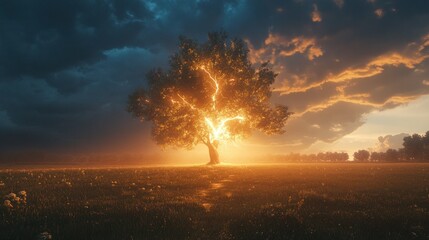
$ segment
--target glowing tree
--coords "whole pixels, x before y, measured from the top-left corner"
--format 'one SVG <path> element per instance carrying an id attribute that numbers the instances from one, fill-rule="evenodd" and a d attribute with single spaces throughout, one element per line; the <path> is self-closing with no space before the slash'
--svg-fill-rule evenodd
<path id="1" fill-rule="evenodd" d="M 267 134 L 275 134 L 284 133 L 283 128 L 288 118 L 291 114 L 286 106 L 271 106 L 270 101 L 271 91 L 270 86 L 274 81 L 277 75 L 268 67 L 268 62 L 254 69 L 248 59 L 248 49 L 245 43 L 240 39 L 228 40 L 226 33 L 209 33 L 207 43 L 200 44 L 190 39 L 181 37 L 178 52 L 171 57 L 169 70 L 165 72 L 160 69 L 154 69 L 147 74 L 147 86 L 137 90 L 129 96 L 128 111 L 140 119 L 152 122 L 152 135 L 157 144 L 192 149 L 196 144 L 203 143 L 208 147 L 210 158 L 209 164 L 219 164 L 218 146 L 222 142 L 229 142 L 249 135 L 252 129 L 259 130 Z"/>

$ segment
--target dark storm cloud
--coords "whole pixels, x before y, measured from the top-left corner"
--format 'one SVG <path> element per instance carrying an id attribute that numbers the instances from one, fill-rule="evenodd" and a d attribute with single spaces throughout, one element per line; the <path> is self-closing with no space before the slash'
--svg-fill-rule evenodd
<path id="1" fill-rule="evenodd" d="M 44 77 L 48 74 L 77 64 L 86 63 L 100 59 L 104 50 L 119 46 L 134 45 L 142 44 L 139 35 L 145 27 L 145 21 L 152 16 L 141 1 L 52 1 L 3 1 L 0 11 L 0 30 L 2 34 L 0 52 L 0 63 L 3 68 L 3 75 L 31 75 Z"/>
<path id="2" fill-rule="evenodd" d="M 38 138 L 37 146 L 64 148 L 68 146 L 75 146 L 81 149 L 89 149 L 97 145 L 104 145 L 118 143 L 118 148 L 126 146 L 127 142 L 120 139 L 136 141 L 142 134 L 142 128 L 137 122 L 132 120 L 125 110 L 127 95 L 138 86 L 142 84 L 142 78 L 149 68 L 161 65 L 166 57 L 164 53 L 153 54 L 147 50 L 140 48 L 123 48 L 104 52 L 106 57 L 102 60 L 89 66 L 72 68 L 57 72 L 44 80 L 32 77 L 23 77 L 10 81 L 0 82 L 0 98 L 3 111 L 3 119 L 7 119 L 3 125 L 3 129 L 15 129 L 17 133 L 27 131 L 27 135 L 18 135 L 11 139 L 10 134 L 2 135 L 3 141 L 17 143 L 19 138 L 23 142 L 30 142 Z M 11 144 L 2 144 L 2 148 Z M 73 86 L 77 83 L 82 85 Z"/>
<path id="3" fill-rule="evenodd" d="M 254 63 L 270 60 L 279 74 L 274 101 L 288 105 L 296 114 L 287 127 L 288 133 L 275 139 L 285 142 L 300 142 L 303 148 L 318 140 L 331 142 L 353 131 L 363 123 L 361 116 L 366 113 L 403 104 L 423 94 L 428 94 L 428 51 L 429 39 L 424 38 L 429 32 L 429 3 L 425 1 L 353 1 L 349 0 L 315 1 L 242 1 L 238 0 L 212 1 L 126 1 L 122 0 L 86 1 L 47 1 L 3 1 L 0 11 L 0 149 L 23 148 L 83 149 L 88 150 L 105 147 L 130 148 L 147 141 L 147 129 L 125 113 L 127 95 L 137 87 L 144 84 L 144 75 L 150 68 L 167 66 L 169 56 L 175 49 L 178 35 L 183 35 L 203 41 L 208 31 L 226 30 L 230 35 L 247 39 L 251 50 L 250 55 Z"/>

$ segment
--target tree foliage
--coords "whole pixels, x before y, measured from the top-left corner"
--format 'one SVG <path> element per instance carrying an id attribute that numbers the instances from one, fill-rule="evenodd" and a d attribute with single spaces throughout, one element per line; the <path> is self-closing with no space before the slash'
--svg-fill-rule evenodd
<path id="1" fill-rule="evenodd" d="M 354 161 L 363 162 L 368 161 L 370 156 L 370 153 L 366 150 L 360 150 L 358 151 L 353 154 L 354 160 Z"/>
<path id="2" fill-rule="evenodd" d="M 225 33 L 209 33 L 207 42 L 201 44 L 193 40 L 184 37 L 180 38 L 178 52 L 171 56 L 168 70 L 154 69 L 147 74 L 147 85 L 131 94 L 129 98 L 128 109 L 134 116 L 146 121 L 152 122 L 152 135 L 157 144 L 191 149 L 198 143 L 210 144 L 217 140 L 228 140 L 248 136 L 253 128 L 268 134 L 279 134 L 284 132 L 283 128 L 290 114 L 287 107 L 282 105 L 274 106 L 270 103 L 271 87 L 277 75 L 272 71 L 267 62 L 256 68 L 248 61 L 248 49 L 244 41 L 240 39 L 229 40 Z M 215 140 L 213 128 L 209 122 L 218 127 L 223 124 L 224 133 Z"/>
<path id="3" fill-rule="evenodd" d="M 414 134 L 411 136 L 405 137 L 404 140 L 403 144 L 406 156 L 408 159 L 413 161 L 422 159 L 424 155 L 425 144 L 424 143 L 424 136 L 420 136 L 419 134 Z"/>

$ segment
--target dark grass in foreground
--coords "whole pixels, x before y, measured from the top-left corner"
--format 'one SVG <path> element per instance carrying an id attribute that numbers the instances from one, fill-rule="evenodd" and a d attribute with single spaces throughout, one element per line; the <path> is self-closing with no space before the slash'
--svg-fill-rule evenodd
<path id="1" fill-rule="evenodd" d="M 0 171 L 0 196 L 23 190 L 27 190 L 27 203 L 14 204 L 14 208 L 2 206 L 0 210 L 0 239 L 36 239 L 39 234 L 46 231 L 55 239 L 429 239 L 429 164 L 351 164 L 344 163 L 322 164 L 294 164 L 279 166 L 234 167 L 230 166 L 205 167 L 114 169 Z"/>

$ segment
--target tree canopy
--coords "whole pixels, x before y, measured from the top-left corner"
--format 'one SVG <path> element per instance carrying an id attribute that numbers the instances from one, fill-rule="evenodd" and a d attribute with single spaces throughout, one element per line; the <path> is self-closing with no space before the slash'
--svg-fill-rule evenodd
<path id="1" fill-rule="evenodd" d="M 277 75 L 272 70 L 267 62 L 255 67 L 249 62 L 247 45 L 243 40 L 236 38 L 231 40 L 222 32 L 208 33 L 208 40 L 201 44 L 191 39 L 180 37 L 178 51 L 170 57 L 169 70 L 153 69 L 147 75 L 147 85 L 131 94 L 129 98 L 128 109 L 134 116 L 146 121 L 152 122 L 152 137 L 158 145 L 168 145 L 183 148 L 191 149 L 200 142 L 217 151 L 217 145 L 221 142 L 249 136 L 253 129 L 261 131 L 267 134 L 280 134 L 284 132 L 283 128 L 288 118 L 291 114 L 286 106 L 281 105 L 273 106 L 270 101 L 271 93 L 271 86 L 274 82 Z"/>
<path id="2" fill-rule="evenodd" d="M 354 161 L 362 162 L 367 161 L 368 161 L 369 157 L 370 157 L 370 153 L 366 150 L 360 150 L 356 152 L 355 152 L 353 156 L 354 156 Z"/>

